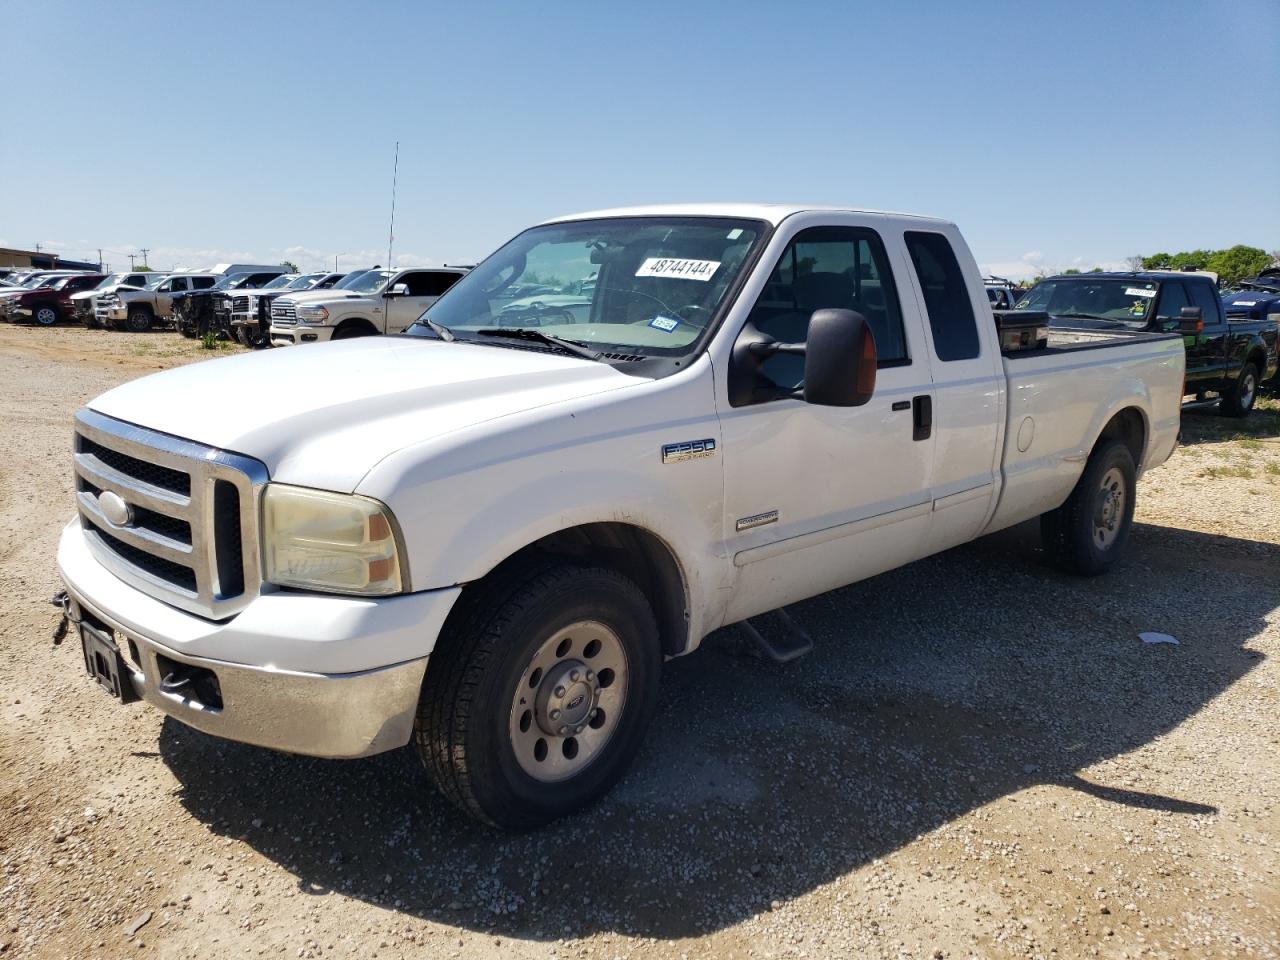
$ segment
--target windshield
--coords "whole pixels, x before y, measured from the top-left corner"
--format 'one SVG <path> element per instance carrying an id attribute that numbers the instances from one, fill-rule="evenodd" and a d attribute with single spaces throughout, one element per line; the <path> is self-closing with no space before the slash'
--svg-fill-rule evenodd
<path id="1" fill-rule="evenodd" d="M 1152 315 L 1152 308 L 1158 292 L 1158 284 L 1150 281 L 1119 278 L 1101 278 L 1075 277 L 1046 280 L 1036 285 L 1015 306 L 1016 310 L 1042 311 L 1056 317 L 1082 317 L 1119 322 L 1143 327 Z"/>
<path id="2" fill-rule="evenodd" d="M 397 271 L 381 270 L 368 270 L 354 277 L 347 277 L 335 287 L 350 290 L 357 293 L 375 293 L 381 290 L 390 278 L 396 275 Z"/>
<path id="3" fill-rule="evenodd" d="M 461 279 L 424 316 L 466 338 L 468 333 L 497 328 L 531 329 L 594 347 L 617 348 L 644 355 L 673 356 L 686 352 L 707 327 L 764 230 L 758 221 L 725 219 L 633 217 L 536 226 L 517 237 Z M 417 324 L 408 331 L 411 335 L 433 336 L 427 325 Z"/>
<path id="4" fill-rule="evenodd" d="M 277 277 L 261 287 L 263 289 L 274 289 L 290 287 L 295 282 L 301 278 L 285 274 Z"/>
<path id="5" fill-rule="evenodd" d="M 326 275 L 324 274 L 309 274 L 292 278 L 287 284 L 287 289 L 300 290 L 308 289 L 313 286 Z"/>
<path id="6" fill-rule="evenodd" d="M 211 289 L 219 290 L 236 289 L 244 285 L 252 275 L 249 272 L 227 275 L 221 278 Z"/>
<path id="7" fill-rule="evenodd" d="M 126 275 L 122 274 L 114 274 L 103 278 L 94 289 L 104 289 L 110 286 L 121 283 L 125 279 Z"/>
<path id="8" fill-rule="evenodd" d="M 168 275 L 158 274 L 147 279 L 143 287 L 144 290 L 154 290 L 158 288 Z"/>

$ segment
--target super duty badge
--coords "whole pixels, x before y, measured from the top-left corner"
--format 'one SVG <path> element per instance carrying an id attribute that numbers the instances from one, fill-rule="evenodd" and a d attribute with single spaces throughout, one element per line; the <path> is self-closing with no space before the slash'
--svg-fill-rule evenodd
<path id="1" fill-rule="evenodd" d="M 716 440 L 706 439 L 668 444 L 662 447 L 662 462 L 666 464 L 677 463 L 689 460 L 712 456 L 716 450 Z"/>

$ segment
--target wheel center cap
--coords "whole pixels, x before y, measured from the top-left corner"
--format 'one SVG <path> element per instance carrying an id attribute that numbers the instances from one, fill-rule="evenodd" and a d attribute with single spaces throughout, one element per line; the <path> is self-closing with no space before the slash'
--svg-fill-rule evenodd
<path id="1" fill-rule="evenodd" d="M 590 720 L 596 708 L 600 690 L 599 680 L 595 673 L 582 662 L 576 659 L 563 661 L 547 671 L 538 688 L 535 704 L 535 714 L 538 724 L 549 736 L 569 736 L 580 732 Z"/>

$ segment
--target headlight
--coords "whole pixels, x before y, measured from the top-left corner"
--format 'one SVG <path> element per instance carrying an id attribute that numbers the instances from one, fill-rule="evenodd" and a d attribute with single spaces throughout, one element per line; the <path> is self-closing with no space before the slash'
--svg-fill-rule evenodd
<path id="1" fill-rule="evenodd" d="M 304 322 L 322 322 L 328 319 L 329 315 L 327 308 L 320 306 L 301 306 L 297 312 L 298 318 Z"/>
<path id="2" fill-rule="evenodd" d="M 368 498 L 272 483 L 267 485 L 263 496 L 262 523 L 265 579 L 272 584 L 333 592 L 367 595 L 388 595 L 402 592 L 403 587 L 395 527 L 390 511 L 378 501 Z"/>

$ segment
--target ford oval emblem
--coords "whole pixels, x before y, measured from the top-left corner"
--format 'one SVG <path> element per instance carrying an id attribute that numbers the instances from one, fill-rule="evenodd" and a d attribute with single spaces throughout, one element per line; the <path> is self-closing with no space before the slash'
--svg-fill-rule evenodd
<path id="1" fill-rule="evenodd" d="M 97 498 L 98 507 L 109 524 L 114 527 L 129 527 L 133 521 L 133 510 L 119 495 L 111 491 L 102 491 Z"/>

